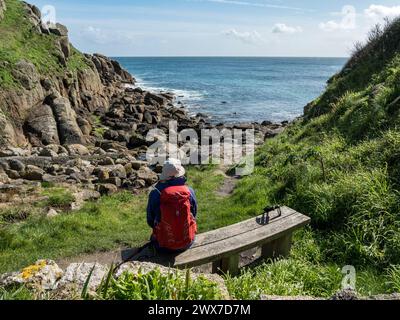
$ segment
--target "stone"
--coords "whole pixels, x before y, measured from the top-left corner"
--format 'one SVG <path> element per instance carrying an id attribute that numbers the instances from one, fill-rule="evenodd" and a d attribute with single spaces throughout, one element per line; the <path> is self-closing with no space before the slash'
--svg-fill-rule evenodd
<path id="1" fill-rule="evenodd" d="M 68 151 L 65 147 L 61 146 L 58 146 L 58 153 L 61 157 L 63 155 L 68 156 Z M 49 147 L 48 145 L 47 147 Z"/>
<path id="2" fill-rule="evenodd" d="M 96 146 L 99 147 L 109 153 L 113 153 L 115 150 L 120 151 L 122 152 L 126 150 L 126 148 L 122 146 L 118 143 L 113 141 L 103 140 L 105 141 L 98 141 L 96 142 Z M 112 152 L 109 150 L 113 150 L 113 152 Z"/>
<path id="3" fill-rule="evenodd" d="M 154 169 L 154 170 L 157 174 L 161 174 L 163 169 L 163 165 L 159 164 L 157 164 Z"/>
<path id="4" fill-rule="evenodd" d="M 92 291 L 96 290 L 100 283 L 105 278 L 107 274 L 109 269 L 101 264 L 93 263 L 71 263 L 66 269 L 62 277 L 57 284 L 57 288 L 65 288 L 72 287 L 80 292 L 85 284 L 91 272 L 91 276 L 88 285 L 88 289 Z"/>
<path id="5" fill-rule="evenodd" d="M 124 108 L 124 107 L 119 105 L 117 106 L 113 106 L 107 113 L 107 117 L 121 119 L 123 119 L 125 115 Z"/>
<path id="6" fill-rule="evenodd" d="M 141 134 L 135 133 L 136 134 L 132 135 L 129 141 L 129 147 L 132 148 L 136 148 L 141 147 L 147 145 L 147 141 L 146 140 Z"/>
<path id="7" fill-rule="evenodd" d="M 83 134 L 88 136 L 90 135 L 92 131 L 92 127 L 90 123 L 86 119 L 80 118 L 79 119 L 78 117 L 77 122 Z"/>
<path id="8" fill-rule="evenodd" d="M 95 200 L 100 199 L 101 195 L 98 191 L 87 189 L 86 189 L 73 194 L 75 200 L 70 206 L 70 210 L 74 211 L 76 210 L 80 210 L 83 206 L 86 200 L 87 201 Z"/>
<path id="9" fill-rule="evenodd" d="M 109 157 L 105 157 L 105 158 L 100 160 L 98 164 L 103 166 L 114 165 L 114 161 L 113 159 Z"/>
<path id="10" fill-rule="evenodd" d="M 54 24 L 56 25 L 50 25 L 49 30 L 52 33 L 58 36 L 64 37 L 68 36 L 68 31 L 67 27 L 59 23 Z"/>
<path id="11" fill-rule="evenodd" d="M 154 102 L 162 106 L 166 105 L 168 101 L 164 96 L 156 94 L 149 92 L 147 92 L 145 96 L 144 101 L 146 105 L 154 105 Z"/>
<path id="12" fill-rule="evenodd" d="M 12 170 L 8 169 L 10 170 L 6 170 L 6 173 L 10 179 L 15 180 L 19 179 L 21 177 L 18 171 Z"/>
<path id="13" fill-rule="evenodd" d="M 280 127 L 276 129 L 267 129 L 265 133 L 264 137 L 265 141 L 266 139 L 270 139 L 277 136 L 278 135 L 284 131 L 284 127 Z"/>
<path id="14" fill-rule="evenodd" d="M 23 2 L 24 7 L 26 14 L 26 16 L 29 21 L 33 26 L 33 29 L 37 31 L 37 32 L 41 32 L 41 13 L 39 9 L 36 6 Z"/>
<path id="15" fill-rule="evenodd" d="M 336 293 L 336 294 L 332 296 L 330 300 L 338 300 L 347 301 L 354 300 L 358 300 L 358 297 L 356 291 L 350 289 L 346 289 Z"/>
<path id="16" fill-rule="evenodd" d="M 136 189 L 142 189 L 146 187 L 146 181 L 141 179 L 138 179 L 136 180 L 132 183 L 132 187 Z"/>
<path id="17" fill-rule="evenodd" d="M 158 181 L 158 175 L 150 169 L 147 167 L 142 167 L 137 173 L 137 178 L 145 181 L 148 185 L 152 185 Z"/>
<path id="18" fill-rule="evenodd" d="M 111 184 L 101 184 L 96 188 L 98 188 L 98 192 L 102 195 L 111 195 L 116 193 L 117 191 L 118 193 L 118 189 L 115 185 Z"/>
<path id="19" fill-rule="evenodd" d="M 51 106 L 54 114 L 55 119 L 57 123 L 59 138 L 61 144 L 85 144 L 85 140 L 82 132 L 77 123 L 77 117 L 75 111 L 71 108 L 70 101 L 66 98 L 60 97 L 55 99 L 54 99 Z"/>
<path id="20" fill-rule="evenodd" d="M 25 170 L 25 166 L 20 160 L 14 159 L 12 159 L 8 162 L 9 164 L 10 169 L 20 172 Z"/>
<path id="21" fill-rule="evenodd" d="M 23 178 L 27 180 L 34 181 L 42 181 L 43 177 L 44 173 L 45 174 L 44 170 L 32 165 L 27 165 L 26 168 L 24 175 L 23 173 Z"/>
<path id="22" fill-rule="evenodd" d="M 152 124 L 153 122 L 153 118 L 150 112 L 146 111 L 144 114 L 144 119 L 147 123 Z"/>
<path id="23" fill-rule="evenodd" d="M 46 145 L 51 144 L 59 144 L 60 140 L 58 134 L 57 124 L 52 111 L 51 107 L 45 104 L 35 108 L 32 110 L 27 121 L 26 120 L 25 126 L 28 132 L 32 134 L 30 137 L 31 143 L 35 145 L 42 144 Z"/>
<path id="24" fill-rule="evenodd" d="M 15 79 L 19 81 L 23 88 L 27 90 L 33 90 L 39 83 L 40 85 L 40 77 L 37 71 L 35 66 L 31 63 L 24 60 L 20 60 L 14 67 L 12 73 Z"/>
<path id="25" fill-rule="evenodd" d="M 269 126 L 273 124 L 272 122 L 267 120 L 268 121 L 263 121 L 262 124 L 262 126 Z"/>
<path id="26" fill-rule="evenodd" d="M 59 215 L 59 214 L 55 209 L 51 208 L 49 208 L 46 215 L 47 218 L 53 218 Z"/>
<path id="27" fill-rule="evenodd" d="M 260 300 L 265 301 L 307 301 L 324 300 L 324 299 L 312 297 L 310 296 L 279 296 L 265 295 L 261 295 L 260 298 Z"/>
<path id="28" fill-rule="evenodd" d="M 55 158 L 56 157 L 58 157 L 58 153 L 49 148 L 48 150 L 48 148 L 44 148 L 39 154 L 39 156 Z"/>
<path id="29" fill-rule="evenodd" d="M 105 168 L 97 168 L 94 170 L 94 174 L 98 177 L 100 181 L 105 181 L 109 179 L 110 177 L 109 170 Z"/>
<path id="30" fill-rule="evenodd" d="M 120 188 L 122 184 L 122 182 L 121 178 L 117 177 L 112 177 L 108 179 L 104 182 L 115 185 L 116 187 Z"/>
<path id="31" fill-rule="evenodd" d="M 132 163 L 126 163 L 124 166 L 127 176 L 128 176 L 133 172 L 133 168 Z"/>
<path id="32" fill-rule="evenodd" d="M 47 174 L 43 175 L 42 181 L 44 182 L 55 183 L 62 183 L 67 181 L 68 177 L 67 175 L 60 174 L 58 173 L 57 175 L 53 175 Z"/>
<path id="33" fill-rule="evenodd" d="M 80 173 L 80 170 L 76 167 L 69 167 L 71 168 L 67 168 L 65 171 L 65 174 L 69 175 L 78 174 Z"/>
<path id="34" fill-rule="evenodd" d="M 0 150 L 0 158 L 3 157 L 25 157 L 30 155 L 30 151 L 25 149 L 12 147 L 7 147 L 7 148 Z"/>
<path id="35" fill-rule="evenodd" d="M 11 183 L 11 180 L 5 172 L 0 172 L 0 184 L 2 184 L 2 185 Z"/>
<path id="36" fill-rule="evenodd" d="M 70 144 L 72 145 L 67 145 L 66 148 L 67 149 L 70 156 L 85 156 L 90 154 L 90 152 L 88 149 L 88 148 L 81 144 Z"/>
<path id="37" fill-rule="evenodd" d="M 134 109 L 134 113 L 142 114 L 145 112 L 143 111 L 147 109 L 146 108 L 143 104 L 140 104 L 136 105 Z"/>
<path id="38" fill-rule="evenodd" d="M 19 272 L 4 275 L 0 276 L 0 286 L 8 286 L 24 284 L 28 287 L 41 291 L 53 290 L 56 288 L 58 280 L 62 278 L 63 272 L 55 262 L 51 260 L 39 260 L 34 264 L 23 269 Z"/>
<path id="39" fill-rule="evenodd" d="M 132 161 L 131 163 L 132 167 L 134 170 L 138 170 L 142 167 L 146 166 L 147 164 L 147 162 L 141 161 Z"/>
<path id="40" fill-rule="evenodd" d="M 107 166 L 107 170 L 108 169 L 110 173 L 110 177 L 116 177 L 121 178 L 123 179 L 127 177 L 127 174 L 124 166 L 120 164 L 117 165 Z"/>
<path id="41" fill-rule="evenodd" d="M 107 153 L 106 151 L 99 147 L 97 147 L 93 152 L 93 154 L 100 155 L 106 155 Z"/>
<path id="42" fill-rule="evenodd" d="M 63 54 L 65 59 L 66 59 L 67 61 L 71 54 L 70 43 L 68 37 L 64 36 L 60 38 L 58 42 L 60 49 Z"/>

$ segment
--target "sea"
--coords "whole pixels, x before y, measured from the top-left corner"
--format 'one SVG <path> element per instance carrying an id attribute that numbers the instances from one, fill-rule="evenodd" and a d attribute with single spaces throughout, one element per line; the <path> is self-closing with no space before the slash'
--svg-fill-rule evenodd
<path id="1" fill-rule="evenodd" d="M 289 121 L 303 114 L 304 106 L 322 94 L 329 78 L 342 69 L 347 60 L 346 58 L 306 58 L 260 57 L 116 57 L 123 67 L 133 74 L 137 80 L 137 85 L 145 89 L 158 92 L 165 91 L 174 93 L 178 101 L 188 109 L 191 114 L 195 115 L 201 113 L 209 116 L 211 122 L 216 123 L 261 122 L 265 120 L 274 122 Z"/>

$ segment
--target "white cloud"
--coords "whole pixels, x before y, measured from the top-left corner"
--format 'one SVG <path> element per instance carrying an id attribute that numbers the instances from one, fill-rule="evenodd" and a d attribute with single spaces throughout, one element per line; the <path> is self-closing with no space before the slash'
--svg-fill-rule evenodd
<path id="1" fill-rule="evenodd" d="M 272 30 L 273 33 L 280 34 L 291 34 L 300 33 L 304 30 L 302 28 L 298 26 L 296 27 L 287 26 L 286 24 L 282 23 L 279 23 L 275 24 Z"/>
<path id="2" fill-rule="evenodd" d="M 212 2 L 217 3 L 234 5 L 247 6 L 263 8 L 280 9 L 308 12 L 313 12 L 313 10 L 303 8 L 288 6 L 279 5 L 266 3 L 255 2 L 236 0 L 190 0 L 188 1 L 201 2 Z"/>
<path id="3" fill-rule="evenodd" d="M 101 45 L 112 44 L 118 44 L 135 41 L 135 35 L 131 34 L 128 32 L 117 30 L 104 30 L 100 28 L 89 26 L 84 29 L 81 34 L 83 38 L 87 41 L 97 44 Z"/>
<path id="4" fill-rule="evenodd" d="M 356 28 L 356 16 L 357 16 L 355 7 L 350 5 L 348 5 L 343 7 L 341 13 L 339 14 L 343 17 L 341 21 L 336 21 L 332 20 L 325 23 L 320 23 L 319 27 L 321 30 L 330 32 L 340 30 L 351 30 Z"/>
<path id="5" fill-rule="evenodd" d="M 83 30 L 82 34 L 84 38 L 88 39 L 93 42 L 99 44 L 105 44 L 108 42 L 108 38 L 103 31 L 99 28 L 93 27 L 94 26 L 90 26 Z"/>
<path id="6" fill-rule="evenodd" d="M 260 34 L 256 31 L 255 30 L 250 32 L 240 32 L 235 29 L 232 29 L 228 30 L 221 32 L 226 36 L 237 39 L 245 43 L 252 44 L 257 44 L 263 42 L 263 40 Z"/>
<path id="7" fill-rule="evenodd" d="M 376 21 L 380 20 L 386 17 L 390 18 L 394 18 L 398 16 L 400 16 L 400 6 L 386 7 L 388 6 L 378 5 L 370 5 L 370 7 L 365 10 L 365 14 L 367 17 Z"/>

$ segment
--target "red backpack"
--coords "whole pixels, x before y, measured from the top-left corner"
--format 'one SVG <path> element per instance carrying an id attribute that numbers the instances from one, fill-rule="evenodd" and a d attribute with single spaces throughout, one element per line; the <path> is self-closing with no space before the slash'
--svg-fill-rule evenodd
<path id="1" fill-rule="evenodd" d="M 194 241 L 197 230 L 197 224 L 191 212 L 190 196 L 191 198 L 190 189 L 186 186 L 172 186 L 162 190 L 160 199 L 161 203 L 161 221 L 155 228 L 154 235 L 160 247 L 171 250 L 181 250 L 186 248 Z"/>

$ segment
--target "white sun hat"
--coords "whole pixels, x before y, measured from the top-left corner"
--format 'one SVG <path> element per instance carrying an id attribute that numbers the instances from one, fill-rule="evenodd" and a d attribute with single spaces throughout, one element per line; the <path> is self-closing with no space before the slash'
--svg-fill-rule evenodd
<path id="1" fill-rule="evenodd" d="M 180 160 L 171 158 L 169 160 L 165 161 L 162 172 L 160 176 L 160 180 L 162 181 L 169 180 L 175 178 L 183 177 L 184 176 L 186 172 L 183 166 L 182 165 Z"/>

